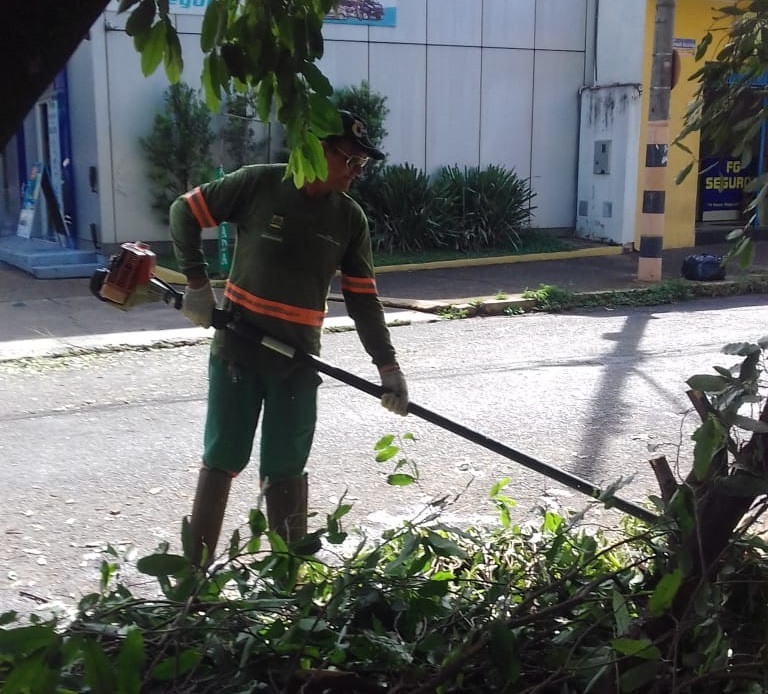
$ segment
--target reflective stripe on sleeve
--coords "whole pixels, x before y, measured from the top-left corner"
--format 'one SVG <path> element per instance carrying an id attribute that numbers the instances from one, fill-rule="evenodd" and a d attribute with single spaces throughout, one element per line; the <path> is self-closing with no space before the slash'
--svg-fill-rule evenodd
<path id="1" fill-rule="evenodd" d="M 192 213 L 201 229 L 216 227 L 217 225 L 213 218 L 198 186 L 192 190 L 183 195 Z"/>
<path id="2" fill-rule="evenodd" d="M 375 280 L 372 278 L 358 277 L 354 277 L 343 275 L 341 279 L 341 289 L 352 293 L 363 294 L 376 294 L 377 292 Z"/>
<path id="3" fill-rule="evenodd" d="M 282 320 L 288 322 L 318 328 L 322 327 L 325 314 L 324 312 L 304 308 L 269 300 L 256 296 L 228 282 L 224 293 L 225 297 L 234 303 L 254 313 Z"/>

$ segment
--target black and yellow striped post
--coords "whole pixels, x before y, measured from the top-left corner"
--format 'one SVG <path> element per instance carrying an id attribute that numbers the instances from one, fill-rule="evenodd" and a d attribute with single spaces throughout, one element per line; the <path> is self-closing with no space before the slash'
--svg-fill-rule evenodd
<path id="1" fill-rule="evenodd" d="M 664 235 L 664 225 L 669 125 L 668 121 L 648 122 L 648 127 L 643 184 L 642 204 L 640 222 L 640 236 L 638 272 L 638 279 L 644 281 L 660 281 L 662 276 L 662 255 Z"/>
<path id="2" fill-rule="evenodd" d="M 640 241 L 637 279 L 643 281 L 659 282 L 662 277 L 662 254 L 664 243 L 665 200 L 666 194 L 670 104 L 673 70 L 673 48 L 675 0 L 656 0 L 653 51 L 650 81 L 649 110 L 646 139 L 642 202 L 639 233 Z"/>

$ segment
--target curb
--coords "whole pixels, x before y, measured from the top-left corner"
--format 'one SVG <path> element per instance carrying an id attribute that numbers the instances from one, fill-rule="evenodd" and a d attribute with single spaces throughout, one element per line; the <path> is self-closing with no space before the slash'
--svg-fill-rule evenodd
<path id="1" fill-rule="evenodd" d="M 697 299 L 768 293 L 768 271 L 746 274 L 731 280 L 699 282 L 680 278 L 666 279 L 646 287 L 629 287 L 575 292 L 563 291 L 574 299 L 573 304 L 559 309 L 541 308 L 538 299 L 520 294 L 511 295 L 506 299 L 480 298 L 470 301 L 459 299 L 452 301 L 381 298 L 382 306 L 436 314 L 448 314 L 444 317 L 469 317 L 502 315 L 512 308 L 522 312 L 540 311 L 545 312 L 557 312 L 573 309 L 603 306 L 625 306 L 638 305 L 636 301 L 616 301 L 617 297 L 640 297 L 657 293 L 660 285 L 685 287 L 690 291 L 691 296 L 675 296 L 668 300 L 644 305 L 662 305 Z M 342 295 L 330 295 L 328 300 L 343 301 Z"/>
<path id="2" fill-rule="evenodd" d="M 75 357 L 81 355 L 178 347 L 195 345 L 209 342 L 214 334 L 212 330 L 199 327 L 163 330 L 126 332 L 76 336 L 65 338 L 47 338 L 16 340 L 0 343 L 0 365 L 11 362 L 23 362 L 44 358 L 54 358 Z M 398 313 L 387 314 L 386 321 L 388 326 L 392 327 L 440 321 L 440 317 L 426 312 L 402 310 Z M 329 318 L 324 324 L 323 331 L 328 333 L 352 331 L 356 328 L 349 317 Z"/>
<path id="3" fill-rule="evenodd" d="M 539 253 L 483 257 L 407 264 L 375 266 L 375 274 L 380 274 L 394 272 L 408 272 L 413 271 L 497 265 L 591 257 L 600 257 L 620 255 L 627 251 L 623 246 L 597 246 L 590 248 L 577 249 L 570 251 L 562 251 Z M 225 286 L 226 280 L 220 279 L 211 279 L 211 287 L 220 289 Z M 166 268 L 161 269 L 171 277 L 186 279 L 178 272 Z"/>
<path id="4" fill-rule="evenodd" d="M 620 255 L 627 251 L 621 246 L 602 246 L 591 248 L 577 249 L 570 251 L 562 251 L 476 258 L 472 258 L 409 264 L 391 265 L 375 267 L 376 274 L 391 272 L 397 272 L 468 267 L 476 267 L 492 265 L 508 264 L 589 257 L 600 257 Z"/>

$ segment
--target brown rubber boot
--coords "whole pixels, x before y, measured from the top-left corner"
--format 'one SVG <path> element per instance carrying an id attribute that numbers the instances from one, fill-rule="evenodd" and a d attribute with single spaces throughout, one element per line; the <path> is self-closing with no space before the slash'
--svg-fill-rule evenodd
<path id="1" fill-rule="evenodd" d="M 190 522 L 190 527 L 192 538 L 192 560 L 197 565 L 201 564 L 203 553 L 203 546 L 207 546 L 207 552 L 204 567 L 207 568 L 213 560 L 222 525 L 231 485 L 232 477 L 228 472 L 201 467 Z"/>
<path id="2" fill-rule="evenodd" d="M 272 481 L 267 479 L 264 493 L 266 501 L 267 517 L 269 528 L 276 533 L 287 543 L 294 542 L 305 537 L 307 533 L 307 516 L 308 490 L 307 473 L 298 476 L 280 479 Z"/>

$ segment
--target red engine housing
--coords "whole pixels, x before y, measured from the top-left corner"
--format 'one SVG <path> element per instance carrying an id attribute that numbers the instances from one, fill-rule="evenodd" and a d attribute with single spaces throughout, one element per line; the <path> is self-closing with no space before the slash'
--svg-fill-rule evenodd
<path id="1" fill-rule="evenodd" d="M 125 304 L 137 289 L 148 284 L 153 276 L 156 268 L 156 256 L 146 243 L 138 241 L 133 243 L 128 242 L 121 245 L 121 253 L 113 258 L 109 268 L 109 272 L 100 290 L 100 296 L 104 299 L 120 305 Z"/>

